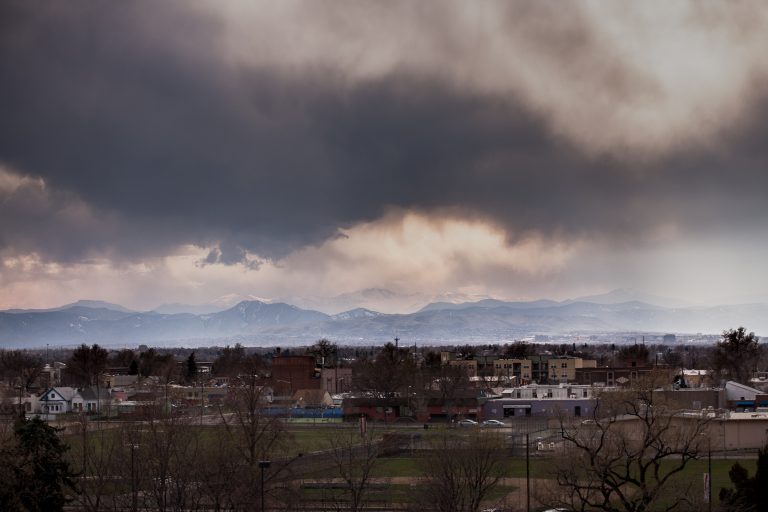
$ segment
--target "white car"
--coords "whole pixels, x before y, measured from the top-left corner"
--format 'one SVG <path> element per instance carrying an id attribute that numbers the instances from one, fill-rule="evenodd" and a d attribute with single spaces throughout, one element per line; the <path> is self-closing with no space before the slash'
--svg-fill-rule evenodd
<path id="1" fill-rule="evenodd" d="M 489 419 L 482 422 L 482 426 L 489 427 L 505 427 L 505 425 L 502 421 L 493 419 Z"/>
<path id="2" fill-rule="evenodd" d="M 463 419 L 457 422 L 458 425 L 463 427 L 472 426 L 477 426 L 478 422 L 475 421 L 470 419 Z"/>

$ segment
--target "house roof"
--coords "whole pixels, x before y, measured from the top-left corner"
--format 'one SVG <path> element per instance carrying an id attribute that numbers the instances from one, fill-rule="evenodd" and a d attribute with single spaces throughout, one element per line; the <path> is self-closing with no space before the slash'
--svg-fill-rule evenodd
<path id="1" fill-rule="evenodd" d="M 57 400 L 71 401 L 71 400 L 77 393 L 77 389 L 70 387 L 55 387 L 47 389 L 43 394 L 41 394 L 39 399 L 42 401 Z M 51 393 L 57 395 L 53 398 L 51 398 Z"/>
<path id="2" fill-rule="evenodd" d="M 92 387 L 84 388 L 78 391 L 78 393 L 83 400 L 92 401 L 97 400 L 97 397 L 103 400 L 111 397 L 109 390 L 102 388 Z"/>
<path id="3" fill-rule="evenodd" d="M 739 400 L 743 397 L 747 400 L 754 400 L 756 395 L 763 394 L 763 392 L 754 388 L 744 385 L 734 381 L 727 381 L 725 387 L 728 400 Z"/>

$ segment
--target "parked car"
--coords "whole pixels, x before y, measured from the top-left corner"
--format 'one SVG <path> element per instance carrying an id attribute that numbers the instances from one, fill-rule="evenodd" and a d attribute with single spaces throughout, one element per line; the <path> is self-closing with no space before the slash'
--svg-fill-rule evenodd
<path id="1" fill-rule="evenodd" d="M 463 419 L 457 422 L 458 426 L 466 427 L 473 426 L 477 426 L 479 422 L 469 419 Z"/>
<path id="2" fill-rule="evenodd" d="M 489 419 L 482 422 L 482 426 L 489 427 L 504 427 L 505 425 L 502 421 L 493 419 Z"/>

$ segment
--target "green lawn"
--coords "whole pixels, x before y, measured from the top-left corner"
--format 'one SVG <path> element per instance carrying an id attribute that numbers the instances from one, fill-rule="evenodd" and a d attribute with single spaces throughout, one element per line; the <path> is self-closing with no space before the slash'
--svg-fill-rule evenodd
<path id="1" fill-rule="evenodd" d="M 409 502 L 414 492 L 414 486 L 407 484 L 378 483 L 380 484 L 371 484 L 366 493 L 366 503 L 402 503 Z M 307 485 L 301 488 L 301 497 L 303 501 L 336 503 L 348 501 L 348 493 L 341 487 L 313 485 Z M 486 497 L 485 501 L 492 502 L 500 499 L 513 490 L 515 487 L 499 485 L 492 489 Z"/>
<path id="2" fill-rule="evenodd" d="M 384 457 L 377 460 L 373 470 L 373 477 L 416 477 L 421 475 L 420 459 L 411 457 Z M 712 463 L 712 486 L 713 496 L 716 497 L 721 487 L 730 487 L 731 483 L 727 473 L 734 463 L 738 462 L 748 470 L 752 476 L 756 468 L 756 459 L 727 459 L 713 458 Z M 554 462 L 551 458 L 536 458 L 530 459 L 530 473 L 532 478 L 548 478 Z M 707 459 L 690 462 L 680 476 L 682 478 L 703 482 L 703 474 L 707 472 Z M 504 472 L 505 476 L 513 478 L 526 478 L 526 464 L 524 458 L 509 458 Z"/>
<path id="3" fill-rule="evenodd" d="M 377 460 L 372 472 L 373 477 L 415 477 L 420 476 L 422 472 L 419 460 L 415 458 L 395 457 L 385 457 Z"/>
<path id="4" fill-rule="evenodd" d="M 289 437 L 286 447 L 288 457 L 295 456 L 299 453 L 307 453 L 327 449 L 331 440 L 340 436 L 355 435 L 357 426 L 345 424 L 320 423 L 313 425 L 303 425 L 291 424 L 287 426 Z M 420 459 L 404 454 L 404 456 L 382 457 L 377 460 L 372 476 L 376 478 L 405 477 L 417 477 L 421 475 Z M 734 463 L 738 462 L 748 470 L 751 476 L 756 468 L 756 458 L 734 459 L 724 459 L 717 457 L 712 459 L 712 495 L 716 504 L 720 489 L 732 487 L 727 473 Z M 114 443 L 124 449 L 126 433 L 120 427 L 101 431 L 88 431 L 87 436 L 90 453 L 98 452 Z M 707 472 L 707 459 L 692 461 L 678 477 L 693 484 L 692 490 L 703 489 L 703 474 Z M 82 436 L 74 426 L 62 432 L 62 438 L 72 447 L 68 454 L 76 469 L 81 468 Z M 555 458 L 533 456 L 530 460 L 530 473 L 533 478 L 549 478 L 555 463 Z M 505 476 L 515 478 L 526 478 L 526 466 L 525 457 L 508 457 L 504 472 Z M 402 435 L 419 434 L 428 436 L 438 433 L 438 428 L 423 431 L 419 425 L 415 425 L 413 429 L 377 427 L 376 434 L 381 435 L 391 431 Z M 223 427 L 204 426 L 200 439 L 204 443 L 221 435 Z M 309 478 L 322 478 L 328 475 L 303 475 Z M 137 428 L 146 428 L 136 424 Z"/>

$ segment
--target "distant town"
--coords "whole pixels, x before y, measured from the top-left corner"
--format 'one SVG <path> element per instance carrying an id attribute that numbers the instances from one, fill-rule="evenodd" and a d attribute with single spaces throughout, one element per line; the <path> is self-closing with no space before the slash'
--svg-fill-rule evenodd
<path id="1" fill-rule="evenodd" d="M 0 353 L 5 434 L 10 439 L 22 429 L 51 429 L 60 444 L 61 471 L 69 475 L 60 495 L 75 510 L 263 510 L 298 510 L 400 510 L 418 503 L 428 507 L 452 484 L 458 501 L 469 500 L 476 505 L 451 510 L 601 509 L 592 502 L 603 495 L 613 507 L 619 492 L 632 502 L 647 500 L 647 510 L 661 510 L 674 499 L 682 510 L 694 510 L 714 501 L 723 509 L 740 491 L 726 477 L 731 464 L 753 467 L 768 439 L 768 356 L 754 335 L 741 328 L 724 332 L 715 343 L 681 343 L 674 334 L 622 338 L 615 343 L 545 343 L 543 338 L 499 345 L 417 346 L 397 337 L 383 346 L 342 346 L 324 338 L 307 347 L 248 347 L 166 348 L 146 346 L 109 350 L 96 344 L 67 349 L 5 350 Z M 604 472 L 615 465 L 617 443 L 635 458 L 618 483 L 605 480 Z M 690 472 L 709 475 L 685 480 L 695 492 L 681 497 L 673 492 Z M 584 457 L 576 470 L 568 462 Z M 457 472 L 448 481 L 445 471 Z"/>

